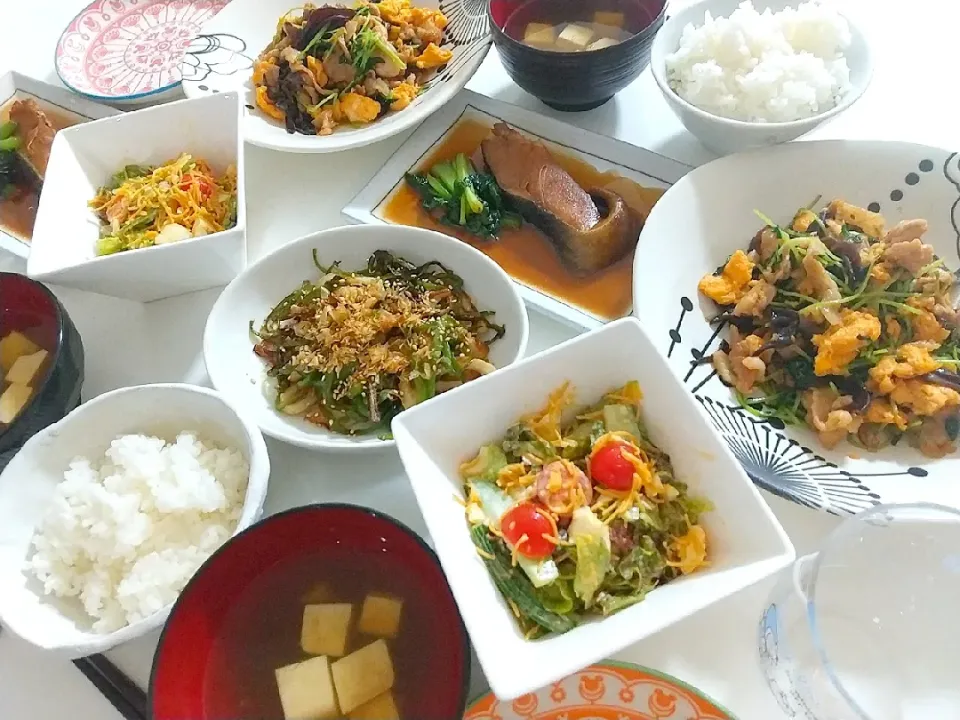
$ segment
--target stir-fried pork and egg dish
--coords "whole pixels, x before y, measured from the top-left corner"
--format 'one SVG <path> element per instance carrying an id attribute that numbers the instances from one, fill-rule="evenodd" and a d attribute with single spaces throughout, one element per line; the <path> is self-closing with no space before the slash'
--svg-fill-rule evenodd
<path id="1" fill-rule="evenodd" d="M 573 407 L 573 393 L 568 383 L 553 392 L 544 408 L 520 419 L 498 443 L 482 447 L 476 457 L 459 467 L 465 486 L 467 518 L 477 550 L 527 638 L 568 631 L 590 616 L 608 615 L 641 601 L 654 588 L 707 564 L 707 537 L 698 517 L 711 508 L 707 501 L 689 496 L 686 485 L 675 476 L 669 456 L 652 443 L 643 424 L 641 409 L 642 394 L 638 384 L 632 381 L 566 422 L 562 416 Z"/>
<path id="2" fill-rule="evenodd" d="M 96 196 L 89 204 L 102 224 L 96 250 L 98 256 L 170 243 L 220 232 L 235 225 L 237 217 L 237 186 L 236 169 L 231 166 L 219 178 L 205 160 L 184 153 L 177 158 L 156 166 L 128 165 L 113 175 L 108 184 L 100 188 Z"/>
<path id="3" fill-rule="evenodd" d="M 845 440 L 872 451 L 906 440 L 927 456 L 940 457 L 955 451 L 960 423 L 960 328 L 951 295 L 956 279 L 923 238 L 929 226 L 924 219 L 904 220 L 887 230 L 883 216 L 836 199 L 820 212 L 802 208 L 786 227 L 767 219 L 746 252 L 738 249 L 716 273 L 703 276 L 698 289 L 722 308 L 714 321 L 728 323 L 729 337 L 711 359 L 720 378 L 733 389 L 741 404 L 752 413 L 789 424 L 808 424 L 828 449 Z"/>
<path id="4" fill-rule="evenodd" d="M 442 47 L 447 19 L 440 10 L 412 6 L 409 0 L 358 0 L 353 8 L 336 5 L 317 7 L 311 4 L 292 10 L 279 19 L 274 37 L 255 62 L 253 76 L 257 107 L 268 116 L 283 122 L 289 133 L 328 135 L 342 123 L 363 124 L 372 122 L 388 112 L 406 109 L 438 69 L 451 61 L 452 52 Z"/>
<path id="5" fill-rule="evenodd" d="M 361 271 L 342 270 L 337 263 L 323 267 L 314 252 L 314 261 L 322 274 L 317 282 L 305 282 L 273 308 L 256 334 L 254 350 L 267 364 L 275 405 L 280 411 L 343 434 L 388 433 L 391 420 L 403 410 L 496 369 L 488 360 L 490 345 L 504 335 L 505 328 L 494 323 L 492 313 L 478 309 L 472 297 L 465 291 L 462 279 L 436 261 L 419 266 L 385 251 L 376 251 Z"/>

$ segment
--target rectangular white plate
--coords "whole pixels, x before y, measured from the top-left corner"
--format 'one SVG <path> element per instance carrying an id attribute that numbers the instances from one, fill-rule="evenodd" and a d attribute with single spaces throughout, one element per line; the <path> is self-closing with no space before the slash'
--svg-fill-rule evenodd
<path id="1" fill-rule="evenodd" d="M 441 110 L 426 120 L 397 151 L 363 189 L 342 211 L 349 220 L 369 224 L 390 224 L 383 217 L 383 211 L 388 201 L 404 180 L 405 173 L 416 168 L 430 152 L 440 145 L 461 119 L 472 119 L 491 124 L 501 121 L 545 142 L 548 147 L 584 160 L 600 171 L 612 171 L 646 186 L 667 188 L 693 168 L 645 149 L 574 127 L 548 117 L 465 90 Z M 521 293 L 528 305 L 577 328 L 590 329 L 604 324 L 603 320 L 564 300 L 547 294 L 539 289 L 519 283 Z"/>
<path id="2" fill-rule="evenodd" d="M 51 106 L 69 116 L 75 116 L 79 122 L 98 119 L 119 114 L 119 110 L 87 100 L 74 94 L 67 90 L 26 76 L 16 72 L 10 72 L 0 77 L 0 107 L 5 105 L 14 98 L 32 98 L 39 101 L 41 106 Z M 30 244 L 8 233 L 0 227 L 0 248 L 21 257 L 27 257 L 30 252 Z"/>

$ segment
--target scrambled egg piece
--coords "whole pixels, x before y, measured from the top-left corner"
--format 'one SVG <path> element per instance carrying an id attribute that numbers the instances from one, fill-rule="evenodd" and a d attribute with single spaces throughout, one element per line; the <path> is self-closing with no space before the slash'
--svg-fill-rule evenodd
<path id="1" fill-rule="evenodd" d="M 308 69 L 315 79 L 319 87 L 323 88 L 327 84 L 328 78 L 321 61 L 311 55 L 312 56 L 307 56 L 307 67 Z"/>
<path id="2" fill-rule="evenodd" d="M 944 409 L 960 406 L 960 393 L 955 390 L 914 379 L 899 381 L 890 395 L 891 402 L 910 407 L 916 415 L 925 416 L 934 415 Z"/>
<path id="3" fill-rule="evenodd" d="M 273 61 L 268 59 L 269 60 L 260 61 L 255 63 L 253 72 L 252 81 L 256 86 L 263 84 L 264 80 L 264 76 L 267 69 L 274 64 Z"/>
<path id="4" fill-rule="evenodd" d="M 453 52 L 440 48 L 431 41 L 420 56 L 415 59 L 416 66 L 421 69 L 437 68 L 447 64 L 453 56 Z"/>
<path id="5" fill-rule="evenodd" d="M 885 326 L 885 332 L 888 337 L 895 340 L 899 338 L 902 330 L 902 326 L 896 318 L 891 316 L 887 318 Z"/>
<path id="6" fill-rule="evenodd" d="M 419 88 L 409 83 L 404 82 L 400 84 L 391 91 L 394 98 L 391 104 L 391 110 L 399 111 L 408 107 L 419 94 Z"/>
<path id="7" fill-rule="evenodd" d="M 351 92 L 340 97 L 337 101 L 341 111 L 346 119 L 350 122 L 355 123 L 366 123 L 371 122 L 377 118 L 381 110 L 380 104 L 376 101 L 358 94 Z"/>
<path id="8" fill-rule="evenodd" d="M 840 223 L 858 227 L 869 236 L 880 239 L 884 235 L 885 221 L 883 216 L 860 207 L 853 205 L 842 200 L 833 200 L 828 207 L 828 213 Z"/>
<path id="9" fill-rule="evenodd" d="M 931 341 L 937 343 L 941 343 L 947 339 L 950 335 L 950 331 L 942 327 L 934 314 L 928 310 L 922 310 L 917 314 L 910 314 L 915 339 L 922 341 Z"/>
<path id="10" fill-rule="evenodd" d="M 904 345 L 899 348 L 897 357 L 889 356 L 882 358 L 869 372 L 870 380 L 868 384 L 869 389 L 879 394 L 890 394 L 896 386 L 898 380 L 915 378 L 926 374 L 939 368 L 940 364 L 931 356 L 930 351 L 937 346 L 930 343 L 917 342 Z"/>
<path id="11" fill-rule="evenodd" d="M 448 25 L 448 21 L 445 15 L 439 10 L 421 7 L 413 7 L 410 11 L 410 21 L 415 25 L 421 26 L 431 22 L 438 29 L 443 30 Z"/>
<path id="12" fill-rule="evenodd" d="M 268 91 L 265 85 L 257 86 L 256 93 L 256 102 L 258 107 L 268 116 L 281 121 L 285 120 L 285 113 L 271 101 L 268 95 Z"/>
<path id="13" fill-rule="evenodd" d="M 813 343 L 818 349 L 814 365 L 815 374 L 819 376 L 845 374 L 847 366 L 854 360 L 860 351 L 868 342 L 877 340 L 881 332 L 880 320 L 875 316 L 864 312 L 845 310 L 841 313 L 841 324 L 832 326 L 824 333 L 813 337 Z"/>
<path id="14" fill-rule="evenodd" d="M 410 0 L 380 0 L 377 6 L 381 17 L 392 23 L 410 23 L 412 14 Z"/>
<path id="15" fill-rule="evenodd" d="M 884 263 L 877 263 L 870 269 L 870 280 L 871 284 L 880 287 L 884 287 L 889 284 L 892 278 L 889 268 Z"/>
<path id="16" fill-rule="evenodd" d="M 892 424 L 901 430 L 906 430 L 908 423 L 907 419 L 898 407 L 894 406 L 887 400 L 883 398 L 878 398 L 871 401 L 866 410 L 864 416 L 865 422 L 882 425 L 888 425 Z"/>
<path id="17" fill-rule="evenodd" d="M 752 278 L 754 263 L 742 250 L 737 250 L 730 258 L 724 268 L 721 275 L 706 275 L 700 281 L 698 287 L 702 293 L 720 305 L 728 305 L 736 303 L 745 293 L 748 285 Z"/>

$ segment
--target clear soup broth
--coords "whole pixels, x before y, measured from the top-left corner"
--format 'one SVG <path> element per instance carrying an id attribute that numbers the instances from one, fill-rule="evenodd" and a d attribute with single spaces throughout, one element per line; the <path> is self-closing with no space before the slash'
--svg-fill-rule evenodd
<path id="1" fill-rule="evenodd" d="M 393 559 L 386 555 L 379 557 L 344 550 L 338 553 L 328 551 L 280 563 L 264 573 L 236 599 L 213 645 L 204 691 L 206 720 L 285 720 L 275 669 L 304 661 L 318 653 L 306 653 L 301 646 L 304 606 L 318 604 L 351 604 L 353 608 L 344 656 L 370 644 L 378 637 L 365 633 L 357 623 L 366 597 L 372 593 L 391 597 L 402 603 L 398 632 L 387 640 L 396 678 L 391 691 L 399 720 L 441 720 L 421 705 L 425 688 L 430 689 L 437 678 L 431 674 L 438 670 L 423 658 L 435 643 L 443 644 L 449 640 L 436 637 L 431 618 L 431 608 L 422 597 L 415 578 L 399 573 Z M 362 711 L 323 714 L 323 718 L 367 717 L 369 713 Z M 392 713 L 372 710 L 379 720 L 391 720 Z"/>
<path id="2" fill-rule="evenodd" d="M 640 4 L 633 0 L 599 0 L 595 3 L 582 0 L 528 0 L 517 7 L 509 16 L 504 26 L 504 32 L 510 37 L 531 47 L 543 50 L 559 52 L 586 52 L 599 50 L 619 44 L 639 32 L 648 24 L 648 20 L 640 9 Z"/>

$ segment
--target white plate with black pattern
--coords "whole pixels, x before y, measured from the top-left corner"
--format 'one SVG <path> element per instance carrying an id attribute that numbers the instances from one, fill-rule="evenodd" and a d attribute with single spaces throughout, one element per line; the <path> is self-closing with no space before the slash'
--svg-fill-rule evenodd
<path id="1" fill-rule="evenodd" d="M 897 142 L 825 141 L 795 143 L 723 158 L 691 172 L 675 184 L 655 206 L 642 233 L 634 262 L 634 311 L 757 485 L 799 504 L 837 514 L 855 513 L 878 503 L 929 501 L 960 508 L 960 452 L 935 461 L 904 443 L 873 453 L 843 442 L 831 451 L 824 448 L 810 429 L 758 418 L 744 411 L 704 357 L 718 348 L 725 330 L 709 325 L 706 318 L 717 313 L 713 303 L 698 295 L 699 278 L 721 266 L 737 248 L 745 249 L 760 226 L 755 209 L 778 222 L 789 222 L 796 210 L 818 197 L 828 200 L 839 198 L 884 214 L 889 228 L 903 219 L 925 218 L 930 226 L 925 238 L 951 271 L 960 268 L 960 153 Z"/>
<path id="2" fill-rule="evenodd" d="M 451 61 L 432 78 L 411 105 L 403 110 L 389 113 L 369 124 L 360 126 L 342 125 L 328 136 L 289 134 L 281 123 L 268 117 L 256 108 L 252 72 L 253 62 L 274 35 L 278 19 L 292 8 L 291 0 L 234 0 L 203 27 L 203 31 L 191 44 L 180 67 L 184 92 L 189 97 L 239 89 L 246 107 L 243 126 L 244 139 L 253 144 L 281 151 L 304 153 L 336 152 L 377 142 L 415 126 L 439 109 L 463 88 L 482 63 L 492 42 L 487 21 L 486 0 L 413 0 L 413 6 L 440 9 L 449 20 L 441 47 L 454 53 Z M 351 5 L 347 0 L 332 2 L 315 2 L 316 5 Z"/>

